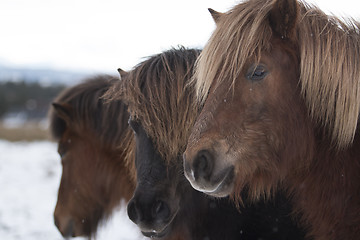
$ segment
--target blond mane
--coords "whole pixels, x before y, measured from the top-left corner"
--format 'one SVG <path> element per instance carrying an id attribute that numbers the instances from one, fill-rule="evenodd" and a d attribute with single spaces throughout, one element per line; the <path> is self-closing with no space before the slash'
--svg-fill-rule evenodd
<path id="1" fill-rule="evenodd" d="M 360 72 L 360 43 L 359 30 L 360 24 L 352 19 L 342 20 L 333 16 L 329 16 L 314 6 L 298 1 L 299 13 L 296 29 L 296 40 L 299 47 L 300 69 L 300 82 L 302 89 L 302 93 L 308 108 L 309 114 L 328 131 L 335 146 L 340 149 L 349 146 L 352 142 L 356 133 L 360 104 L 359 82 Z M 205 47 L 198 60 L 194 77 L 194 82 L 198 101 L 203 104 L 213 83 L 217 88 L 221 84 L 227 84 L 231 88 L 240 75 L 246 60 L 252 57 L 259 61 L 262 52 L 271 49 L 270 42 L 272 32 L 268 18 L 275 1 L 269 0 L 250 0 L 236 6 L 221 17 L 217 23 L 217 27 Z"/>

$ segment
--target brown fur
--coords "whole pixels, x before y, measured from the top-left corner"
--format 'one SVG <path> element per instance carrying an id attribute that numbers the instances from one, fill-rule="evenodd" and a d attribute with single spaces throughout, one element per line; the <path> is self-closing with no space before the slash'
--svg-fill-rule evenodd
<path id="1" fill-rule="evenodd" d="M 294 42 L 298 45 L 300 62 L 300 81 L 303 95 L 306 101 L 311 116 L 318 121 L 325 127 L 329 129 L 334 143 L 340 148 L 348 146 L 352 141 L 354 137 L 360 110 L 360 97 L 359 86 L 360 68 L 358 58 L 360 54 L 359 33 L 360 23 L 350 19 L 342 21 L 334 16 L 328 16 L 317 8 L 304 3 L 298 2 L 299 15 L 295 31 L 295 37 Z M 270 40 L 273 34 L 268 18 L 275 1 L 267 0 L 253 0 L 239 4 L 219 19 L 216 29 L 202 52 L 196 72 L 196 89 L 199 100 L 203 102 L 206 98 L 211 85 L 215 79 L 227 79 L 233 86 L 247 59 L 252 56 L 259 59 L 262 52 L 271 49 Z M 280 31 L 285 31 L 283 26 L 279 26 Z M 222 39 L 221 45 L 217 39 Z"/>
<path id="2" fill-rule="evenodd" d="M 317 240 L 360 239 L 360 140 L 357 127 L 360 108 L 360 94 L 359 89 L 360 65 L 359 23 L 352 20 L 342 21 L 335 17 L 325 15 L 321 10 L 307 4 L 290 0 L 250 0 L 238 5 L 224 15 L 218 20 L 216 29 L 199 58 L 193 82 L 196 86 L 198 101 L 205 106 L 196 122 L 185 153 L 187 161 L 191 161 L 200 150 L 208 149 L 216 159 L 221 159 L 215 163 L 215 168 L 226 167 L 231 163 L 236 165 L 233 193 L 237 201 L 243 188 L 248 188 L 252 200 L 257 200 L 263 195 L 270 195 L 280 187 L 287 190 L 295 205 L 295 212 L 301 216 L 302 224 L 309 228 L 309 237 L 313 237 Z M 258 82 L 248 80 L 244 76 L 250 64 L 261 62 L 272 67 L 270 76 Z"/>
<path id="3" fill-rule="evenodd" d="M 54 106 L 50 113 L 50 129 L 53 137 L 59 144 L 59 152 L 62 157 L 63 172 L 58 195 L 58 200 L 54 215 L 56 224 L 64 236 L 68 234 L 91 236 L 95 235 L 99 221 L 106 220 L 114 208 L 119 205 L 122 199 L 128 201 L 131 197 L 134 190 L 135 171 L 133 162 L 126 159 L 133 159 L 132 150 L 133 134 L 127 123 L 128 115 L 126 106 L 120 101 L 116 101 L 106 104 L 99 98 L 118 80 L 109 76 L 98 76 L 63 91 L 54 101 Z M 74 225 L 72 231 L 69 226 L 71 220 Z"/>

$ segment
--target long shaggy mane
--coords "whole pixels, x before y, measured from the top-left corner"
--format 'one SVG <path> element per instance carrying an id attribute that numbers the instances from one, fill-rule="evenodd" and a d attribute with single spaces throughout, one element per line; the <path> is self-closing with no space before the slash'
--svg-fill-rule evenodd
<path id="1" fill-rule="evenodd" d="M 66 129 L 69 128 L 79 132 L 91 132 L 96 139 L 105 147 L 112 149 L 121 149 L 127 156 L 127 158 L 131 158 L 133 151 L 132 145 L 133 139 L 133 134 L 127 124 L 128 116 L 126 105 L 121 100 L 106 102 L 101 96 L 113 85 L 120 80 L 116 78 L 105 74 L 88 79 L 82 83 L 64 90 L 54 101 L 55 102 L 69 107 L 70 113 L 71 123 L 67 123 L 57 115 L 53 108 L 49 111 L 50 127 L 50 131 L 54 139 L 59 140 Z"/>
<path id="2" fill-rule="evenodd" d="M 360 43 L 359 32 L 360 24 L 352 19 L 340 19 L 336 17 L 327 15 L 316 7 L 303 2 L 298 2 L 299 15 L 296 30 L 295 43 L 298 47 L 298 53 L 300 61 L 300 74 L 299 83 L 302 88 L 302 93 L 308 108 L 309 113 L 313 119 L 325 128 L 338 150 L 349 146 L 353 141 L 357 126 L 360 106 L 359 78 L 360 74 Z M 262 51 L 269 51 L 271 47 L 270 40 L 273 36 L 269 20 L 269 15 L 275 1 L 271 0 L 251 0 L 239 4 L 219 18 L 216 28 L 200 56 L 197 65 L 194 80 L 197 98 L 201 104 L 205 103 L 210 87 L 214 84 L 215 89 L 221 85 L 232 87 L 240 75 L 246 60 L 252 57 L 259 61 Z"/>
<path id="3" fill-rule="evenodd" d="M 112 88 L 107 95 L 113 98 L 120 98 L 127 104 L 131 117 L 135 120 L 140 121 L 145 130 L 154 143 L 157 149 L 164 159 L 170 160 L 178 157 L 179 153 L 184 152 L 186 145 L 188 136 L 192 126 L 198 113 L 197 107 L 192 105 L 195 97 L 194 89 L 187 86 L 187 85 L 193 74 L 193 69 L 200 50 L 181 47 L 177 49 L 172 49 L 150 57 L 136 66 L 118 85 Z"/>

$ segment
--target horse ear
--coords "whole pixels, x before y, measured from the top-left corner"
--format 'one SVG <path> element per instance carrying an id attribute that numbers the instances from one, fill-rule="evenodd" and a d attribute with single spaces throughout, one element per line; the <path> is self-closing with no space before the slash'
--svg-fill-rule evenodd
<path id="1" fill-rule="evenodd" d="M 120 76 L 120 80 L 128 73 L 120 68 L 117 69 L 117 70 Z"/>
<path id="2" fill-rule="evenodd" d="M 217 24 L 220 18 L 224 13 L 219 12 L 212 9 L 213 8 L 208 8 L 208 10 L 210 13 L 212 17 L 216 24 Z"/>
<path id="3" fill-rule="evenodd" d="M 292 38 L 295 33 L 295 29 L 297 21 L 299 8 L 298 5 L 297 0 L 275 0 L 272 10 L 270 12 L 269 18 L 271 29 L 282 37 L 280 38 Z"/>
<path id="4" fill-rule="evenodd" d="M 72 120 L 71 107 L 65 104 L 62 104 L 53 102 L 52 105 L 54 109 L 54 110 L 58 117 L 62 119 L 69 125 L 69 124 L 71 121 Z"/>

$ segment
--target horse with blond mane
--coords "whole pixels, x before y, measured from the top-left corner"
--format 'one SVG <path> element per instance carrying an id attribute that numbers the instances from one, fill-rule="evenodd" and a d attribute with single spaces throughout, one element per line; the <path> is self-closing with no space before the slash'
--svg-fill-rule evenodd
<path id="1" fill-rule="evenodd" d="M 317 240 L 360 239 L 360 141 L 358 123 L 360 108 L 360 23 L 350 19 L 343 21 L 333 16 L 329 16 L 314 6 L 294 0 L 250 0 L 239 4 L 224 14 L 217 13 L 217 27 L 205 47 L 198 61 L 194 81 L 196 87 L 198 102 L 203 108 L 195 124 L 184 155 L 185 174 L 194 188 L 211 195 L 221 197 L 230 195 L 237 201 L 241 201 L 241 192 L 245 188 L 253 201 L 272 194 L 279 189 L 285 190 L 294 204 L 294 213 L 301 217 L 301 224 L 309 230 L 309 236 Z"/>

